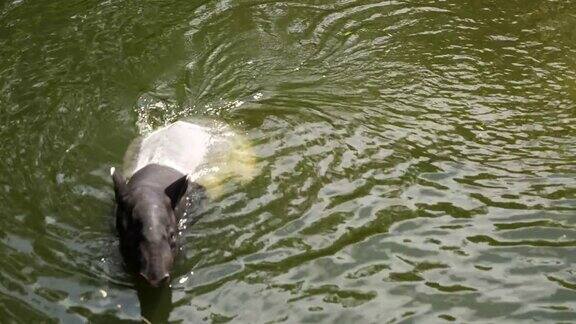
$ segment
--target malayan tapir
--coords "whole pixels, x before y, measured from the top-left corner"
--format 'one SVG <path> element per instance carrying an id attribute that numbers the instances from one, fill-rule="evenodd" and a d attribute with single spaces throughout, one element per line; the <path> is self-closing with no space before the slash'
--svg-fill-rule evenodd
<path id="1" fill-rule="evenodd" d="M 127 150 L 124 159 L 124 172 L 111 168 L 116 204 L 116 226 L 120 242 L 120 250 L 126 264 L 146 282 L 156 288 L 169 281 L 177 250 L 176 246 L 180 208 L 176 208 L 184 195 L 203 193 L 212 198 L 220 193 L 227 184 L 234 180 L 249 181 L 254 175 L 254 159 L 247 140 L 235 132 L 226 124 L 212 120 L 198 120 L 196 121 L 179 121 L 156 130 L 133 141 Z"/>

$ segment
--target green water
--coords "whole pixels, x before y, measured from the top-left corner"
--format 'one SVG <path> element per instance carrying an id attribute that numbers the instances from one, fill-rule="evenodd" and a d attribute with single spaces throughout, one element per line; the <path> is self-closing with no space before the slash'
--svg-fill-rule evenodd
<path id="1" fill-rule="evenodd" d="M 171 322 L 298 323 L 478 322 L 576 321 L 576 84 L 576 2 L 538 0 L 280 1 L 244 0 L 190 1 L 0 0 L 0 323 L 140 321 L 142 314 L 153 323 Z M 182 224 L 183 242 L 170 289 L 158 293 L 135 287 L 123 268 L 113 227 L 113 193 L 107 169 L 119 165 L 128 143 L 141 132 L 172 120 L 205 115 L 227 121 L 251 140 L 257 159 L 258 176 L 247 185 L 230 184 L 227 193 L 209 204 L 196 225 Z"/>

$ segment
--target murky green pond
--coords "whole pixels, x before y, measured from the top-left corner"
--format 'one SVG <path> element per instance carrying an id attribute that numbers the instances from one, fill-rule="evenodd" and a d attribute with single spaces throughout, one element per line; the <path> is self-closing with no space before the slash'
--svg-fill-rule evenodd
<path id="1" fill-rule="evenodd" d="M 337 0 L 266 1 L 258 0 L 66 0 L 0 0 L 0 322 L 140 322 L 142 313 L 151 322 L 317 323 L 474 322 L 576 321 L 576 99 L 576 2 L 569 0 L 413 0 L 405 1 Z M 146 129 L 191 116 L 209 116 L 228 122 L 250 139 L 257 157 L 258 176 L 247 185 L 230 184 L 226 194 L 211 202 L 195 225 L 184 224 L 182 247 L 170 289 L 156 294 L 136 287 L 123 269 L 113 226 L 113 196 L 108 167 L 120 164 L 128 143 Z"/>

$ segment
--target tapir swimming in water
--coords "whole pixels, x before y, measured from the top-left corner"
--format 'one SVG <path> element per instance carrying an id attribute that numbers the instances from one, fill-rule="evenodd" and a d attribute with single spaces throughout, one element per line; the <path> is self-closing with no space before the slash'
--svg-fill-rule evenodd
<path id="1" fill-rule="evenodd" d="M 237 134 L 228 126 L 220 122 L 204 120 L 200 121 L 179 121 L 152 132 L 146 136 L 136 139 L 129 147 L 124 158 L 124 173 L 111 168 L 116 204 L 116 226 L 120 241 L 120 249 L 125 262 L 131 268 L 143 279 L 153 287 L 159 287 L 169 281 L 177 250 L 176 244 L 179 218 L 177 207 L 182 197 L 190 193 L 205 192 L 209 197 L 217 196 L 219 186 L 235 179 L 242 181 L 250 180 L 253 176 L 254 160 L 246 140 Z"/>

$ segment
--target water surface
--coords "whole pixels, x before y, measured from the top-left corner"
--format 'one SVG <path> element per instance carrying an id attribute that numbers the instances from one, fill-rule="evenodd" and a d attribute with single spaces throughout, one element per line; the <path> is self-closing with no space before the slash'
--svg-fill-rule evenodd
<path id="1" fill-rule="evenodd" d="M 142 314 L 153 322 L 324 323 L 459 322 L 573 321 L 576 304 L 576 144 L 576 4 L 572 1 L 519 0 L 499 1 L 414 0 L 408 1 L 340 0 L 286 1 L 238 0 L 200 1 L 4 0 L 0 2 L 0 252 L 0 312 L 3 321 L 86 322 L 140 321 Z M 211 202 L 196 225 L 183 224 L 183 244 L 170 290 L 157 294 L 135 287 L 122 266 L 113 227 L 113 197 L 108 167 L 120 164 L 128 143 L 140 133 L 176 119 L 207 115 L 228 122 L 251 140 L 258 159 L 258 176 L 247 185 L 229 184 L 226 194 Z"/>

